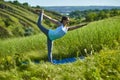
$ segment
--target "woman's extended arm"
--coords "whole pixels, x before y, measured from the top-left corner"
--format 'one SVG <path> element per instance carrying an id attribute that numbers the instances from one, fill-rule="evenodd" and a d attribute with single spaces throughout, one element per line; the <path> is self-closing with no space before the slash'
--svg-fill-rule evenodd
<path id="1" fill-rule="evenodd" d="M 60 22 L 57 20 L 52 18 L 45 14 L 44 13 L 44 17 L 48 19 L 52 22 L 57 25 L 60 25 Z"/>
<path id="2" fill-rule="evenodd" d="M 72 30 L 83 27 L 84 26 L 88 24 L 88 22 L 80 24 L 79 25 L 73 26 L 68 27 L 68 31 Z"/>
<path id="3" fill-rule="evenodd" d="M 58 20 L 52 19 L 52 18 L 45 14 L 43 14 L 43 18 L 44 17 L 48 19 L 52 22 L 57 25 L 60 25 L 60 22 Z M 44 13 L 44 10 L 36 10 L 37 13 Z"/>

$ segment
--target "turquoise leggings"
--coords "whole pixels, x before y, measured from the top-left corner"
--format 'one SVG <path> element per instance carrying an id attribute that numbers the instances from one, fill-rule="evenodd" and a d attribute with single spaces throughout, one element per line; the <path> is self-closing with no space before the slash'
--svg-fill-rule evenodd
<path id="1" fill-rule="evenodd" d="M 53 41 L 49 39 L 48 32 L 50 31 L 42 25 L 43 15 L 44 14 L 40 14 L 37 24 L 39 28 L 47 37 L 47 43 L 48 55 L 48 59 L 51 63 L 52 61 L 52 51 Z"/>

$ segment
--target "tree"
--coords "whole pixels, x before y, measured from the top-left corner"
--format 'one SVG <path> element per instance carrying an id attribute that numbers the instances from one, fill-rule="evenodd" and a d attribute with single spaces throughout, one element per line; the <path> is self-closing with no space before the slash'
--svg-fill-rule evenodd
<path id="1" fill-rule="evenodd" d="M 81 17 L 81 16 L 80 12 L 81 13 L 78 9 L 77 11 L 74 11 L 69 14 L 70 17 L 73 18 L 77 19 Z"/>
<path id="2" fill-rule="evenodd" d="M 105 17 L 105 12 L 104 11 L 100 11 L 98 14 L 99 19 L 104 19 Z"/>
<path id="3" fill-rule="evenodd" d="M 21 4 L 16 0 L 12 2 L 14 3 L 12 4 L 19 5 Z"/>
<path id="4" fill-rule="evenodd" d="M 87 14 L 86 17 L 86 21 L 93 21 L 97 19 L 97 13 L 93 12 L 91 12 Z"/>
<path id="5" fill-rule="evenodd" d="M 36 7 L 37 8 L 41 8 L 38 4 Z"/>
<path id="6" fill-rule="evenodd" d="M 4 1 L 4 0 L 0 0 L 1 1 L 5 2 Z"/>
<path id="7" fill-rule="evenodd" d="M 24 5 L 22 6 L 28 6 L 30 5 L 26 2 L 22 4 Z"/>
<path id="8" fill-rule="evenodd" d="M 111 12 L 111 16 L 115 16 L 120 15 L 120 10 L 116 9 L 112 9 Z"/>

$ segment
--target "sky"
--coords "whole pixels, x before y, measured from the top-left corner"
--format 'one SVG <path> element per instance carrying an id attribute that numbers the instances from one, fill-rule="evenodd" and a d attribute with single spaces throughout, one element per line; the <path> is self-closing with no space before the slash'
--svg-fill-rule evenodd
<path id="1" fill-rule="evenodd" d="M 120 6 L 120 0 L 16 0 L 19 1 L 21 3 L 27 2 L 30 6 L 38 6 L 36 5 L 41 6 Z M 13 0 L 3 0 L 6 1 L 15 1 Z"/>

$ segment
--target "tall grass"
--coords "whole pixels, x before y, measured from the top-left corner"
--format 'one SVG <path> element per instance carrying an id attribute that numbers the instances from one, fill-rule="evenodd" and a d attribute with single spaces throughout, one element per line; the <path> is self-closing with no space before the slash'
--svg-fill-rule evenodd
<path id="1" fill-rule="evenodd" d="M 93 56 L 86 57 L 84 61 L 79 60 L 75 61 L 77 62 L 71 63 L 60 65 L 54 65 L 49 63 L 41 62 L 40 64 L 36 64 L 32 63 L 20 66 L 16 68 L 12 68 L 9 70 L 4 71 L 3 69 L 2 71 L 0 66 L 0 79 L 3 80 L 35 80 L 119 80 L 120 78 L 120 58 L 119 60 L 120 55 L 120 51 L 114 50 L 110 50 L 104 51 L 105 50 L 98 52 L 101 53 Z M 8 67 L 7 68 L 8 70 Z"/>
<path id="2" fill-rule="evenodd" d="M 105 47 L 112 48 L 116 48 L 114 47 L 119 46 L 120 38 L 120 27 L 119 29 L 120 21 L 120 17 L 118 16 L 116 17 L 107 19 L 99 21 L 93 22 L 92 22 L 86 26 L 82 28 L 73 31 L 67 32 L 69 33 L 62 38 L 55 41 L 54 42 L 53 53 L 53 57 L 57 58 L 70 57 L 77 57 L 81 55 L 93 54 L 96 50 L 97 52 L 99 51 L 103 48 Z M 37 50 L 43 50 L 41 51 L 47 50 L 46 47 L 46 38 L 43 33 L 39 35 L 28 37 L 21 38 L 9 39 L 4 41 L 0 41 L 0 54 L 5 54 L 22 53 Z M 87 52 L 84 51 L 87 50 Z M 45 54 L 44 52 L 43 54 Z"/>
<path id="3" fill-rule="evenodd" d="M 47 50 L 46 47 L 46 37 L 41 33 L 38 35 L 27 37 L 10 39 L 4 40 L 0 40 L 0 57 L 4 57 L 0 59 L 0 79 L 3 80 L 53 80 L 120 80 L 120 49 L 119 51 L 120 45 L 119 46 L 120 40 L 120 27 L 119 29 L 120 21 L 120 17 L 115 17 L 113 18 L 112 18 L 100 21 L 93 22 L 88 25 L 87 26 L 77 30 L 71 31 L 61 39 L 55 41 L 53 51 L 53 56 L 56 58 L 70 57 L 83 55 L 86 54 L 95 53 L 95 55 L 92 55 L 87 57 L 83 60 L 82 61 L 78 59 L 77 62 L 60 65 L 53 65 L 49 63 L 45 62 L 47 63 L 41 61 L 40 64 L 35 64 L 31 62 L 27 64 L 22 64 L 18 66 L 16 64 L 17 59 L 16 56 L 14 57 L 9 56 L 5 57 L 2 56 L 7 55 L 12 55 L 16 53 L 20 54 L 22 53 L 33 53 L 33 55 L 36 55 L 36 50 L 40 50 L 42 51 Z M 41 53 L 41 59 L 45 53 L 43 52 L 37 51 Z M 23 57 L 27 55 L 25 54 L 24 55 Z M 86 52 L 84 50 L 85 48 Z M 105 48 L 107 49 L 102 49 Z"/>
<path id="4" fill-rule="evenodd" d="M 0 54 L 12 54 L 19 53 L 28 52 L 34 50 L 45 49 L 45 43 L 42 42 L 46 40 L 45 39 L 43 35 L 39 34 L 39 35 L 27 37 L 19 38 L 9 39 L 2 41 L 1 39 L 0 44 Z"/>
<path id="5" fill-rule="evenodd" d="M 94 52 L 95 51 L 99 51 L 103 48 L 106 47 L 110 48 L 114 48 L 119 45 L 120 39 L 120 26 L 119 28 L 120 22 L 119 24 L 120 20 L 120 17 L 115 17 L 113 18 L 107 19 L 99 21 L 93 22 L 86 26 L 87 27 L 80 28 L 80 29 L 69 32 L 68 33 L 64 38 L 57 41 L 56 42 L 56 48 L 54 49 L 58 49 L 59 52 L 57 53 L 62 53 L 67 55 L 67 56 L 71 55 L 69 56 L 78 56 L 78 54 L 80 55 L 84 55 L 85 53 L 84 49 L 88 49 L 87 50 L 89 54 Z"/>

